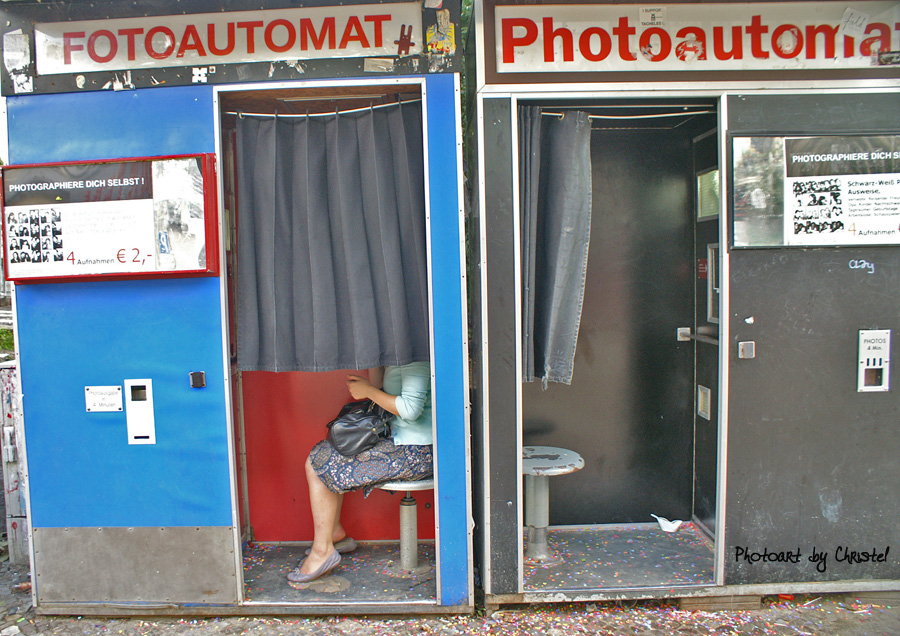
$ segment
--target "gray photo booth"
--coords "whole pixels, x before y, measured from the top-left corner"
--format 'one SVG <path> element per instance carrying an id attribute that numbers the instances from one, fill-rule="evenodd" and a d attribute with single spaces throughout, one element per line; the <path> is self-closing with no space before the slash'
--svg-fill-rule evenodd
<path id="1" fill-rule="evenodd" d="M 892 385 L 890 363 L 900 323 L 900 74 L 888 50 L 898 50 L 896 6 L 867 2 L 847 13 L 841 3 L 680 3 L 652 9 L 635 3 L 571 4 L 484 2 L 476 11 L 481 64 L 477 89 L 479 167 L 476 247 L 481 270 L 473 315 L 480 316 L 475 439 L 477 551 L 487 603 L 667 597 L 725 597 L 796 592 L 900 590 L 898 461 L 898 390 Z"/>

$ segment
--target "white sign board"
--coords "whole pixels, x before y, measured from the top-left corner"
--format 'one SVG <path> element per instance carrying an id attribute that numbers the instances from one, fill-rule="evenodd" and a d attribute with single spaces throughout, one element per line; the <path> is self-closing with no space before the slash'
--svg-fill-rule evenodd
<path id="1" fill-rule="evenodd" d="M 881 63 L 895 63 L 890 55 L 884 60 L 878 56 L 900 50 L 900 32 L 894 26 L 900 22 L 900 5 L 895 2 L 860 2 L 849 5 L 835 2 L 774 2 L 730 4 L 689 3 L 666 5 L 578 4 L 522 4 L 495 6 L 495 56 L 497 73 L 607 72 L 612 71 L 709 71 L 862 68 Z"/>
<path id="2" fill-rule="evenodd" d="M 401 56 L 419 54 L 423 49 L 421 1 L 385 4 L 335 6 L 160 16 L 35 24 L 36 67 L 39 75 L 156 68 L 179 66 L 229 64 L 326 58 Z"/>
<path id="3" fill-rule="evenodd" d="M 85 386 L 85 396 L 86 412 L 119 412 L 123 410 L 122 391 L 122 386 Z"/>

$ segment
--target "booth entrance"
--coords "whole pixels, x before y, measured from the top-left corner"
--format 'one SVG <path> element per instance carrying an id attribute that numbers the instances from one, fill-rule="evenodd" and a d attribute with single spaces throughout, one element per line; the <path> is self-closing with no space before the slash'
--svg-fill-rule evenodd
<path id="1" fill-rule="evenodd" d="M 591 210 L 590 240 L 581 317 L 570 384 L 535 381 L 522 383 L 521 405 L 522 445 L 574 450 L 584 459 L 583 469 L 549 478 L 548 551 L 542 555 L 530 549 L 529 486 L 525 483 L 522 590 L 531 592 L 709 585 L 713 583 L 718 439 L 717 404 L 719 361 L 718 279 L 719 209 L 717 99 L 618 100 L 518 101 L 540 107 L 542 118 L 564 118 L 580 111 L 590 117 Z M 675 532 L 664 531 L 665 520 L 682 522 Z M 530 177 L 520 164 L 519 181 Z"/>
<path id="2" fill-rule="evenodd" d="M 259 167 L 247 165 L 270 163 L 275 172 L 291 176 L 294 159 L 282 150 L 289 144 L 282 130 L 275 134 L 282 137 L 269 148 L 259 147 L 256 154 L 240 148 L 237 129 L 242 119 L 259 121 L 338 118 L 384 108 L 422 108 L 422 83 L 366 83 L 350 86 L 315 82 L 268 90 L 222 91 L 220 98 L 222 175 L 228 237 L 226 248 L 228 282 L 233 418 L 243 565 L 244 598 L 247 603 L 287 605 L 372 604 L 434 605 L 439 597 L 435 540 L 435 500 L 431 488 L 413 493 L 416 502 L 418 550 L 415 568 L 401 568 L 399 511 L 403 494 L 376 489 L 365 499 L 362 492 L 347 493 L 343 501 L 342 524 L 359 545 L 330 575 L 298 589 L 289 585 L 285 575 L 302 559 L 314 536 L 304 464 L 310 449 L 326 435 L 325 425 L 350 398 L 346 385 L 347 373 L 366 374 L 365 370 L 296 371 L 242 370 L 239 351 L 254 334 L 239 323 L 247 317 L 240 305 L 240 294 L 258 293 L 239 279 L 247 273 L 238 264 L 260 250 L 259 242 L 250 247 L 240 224 L 252 222 L 240 197 L 251 190 L 242 184 Z M 409 155 L 419 161 L 413 170 L 422 173 L 422 133 L 408 140 L 420 148 Z M 303 157 L 325 153 L 322 148 L 302 149 Z M 354 210 L 344 223 L 355 223 L 362 210 Z M 290 265 L 274 263 L 275 278 Z M 310 303 L 292 311 L 315 311 Z M 280 226 L 275 234 L 299 232 Z M 279 259 L 278 248 L 272 245 L 273 259 Z M 295 148 L 294 158 L 302 152 Z"/>

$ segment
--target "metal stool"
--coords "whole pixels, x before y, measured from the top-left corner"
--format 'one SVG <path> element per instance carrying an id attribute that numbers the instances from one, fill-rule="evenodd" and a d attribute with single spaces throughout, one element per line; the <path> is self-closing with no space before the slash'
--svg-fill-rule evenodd
<path id="1" fill-rule="evenodd" d="M 525 522 L 528 527 L 528 542 L 525 557 L 548 564 L 555 561 L 549 550 L 547 542 L 547 529 L 549 525 L 549 477 L 574 472 L 584 467 L 584 460 L 577 452 L 560 448 L 543 446 L 524 446 L 523 451 L 523 472 L 525 476 Z"/>
<path id="2" fill-rule="evenodd" d="M 412 491 L 430 490 L 434 488 L 434 478 L 430 478 L 418 481 L 397 481 L 380 484 L 379 488 L 386 491 L 405 491 L 405 495 L 400 501 L 400 566 L 402 570 L 411 571 L 417 570 L 418 566 L 417 508 L 416 499 L 411 495 Z"/>

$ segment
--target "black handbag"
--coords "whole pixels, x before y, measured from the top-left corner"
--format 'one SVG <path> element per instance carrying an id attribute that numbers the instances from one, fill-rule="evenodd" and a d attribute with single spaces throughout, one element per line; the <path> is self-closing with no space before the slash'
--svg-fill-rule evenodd
<path id="1" fill-rule="evenodd" d="M 391 437 L 391 428 L 389 422 L 390 414 L 381 407 L 369 399 L 349 403 L 343 406 L 337 417 L 327 424 L 327 439 L 339 454 L 350 457 L 372 448 L 379 440 Z"/>

